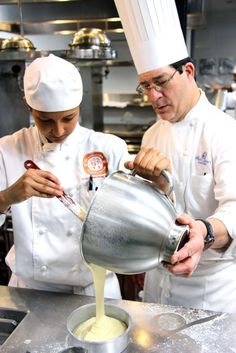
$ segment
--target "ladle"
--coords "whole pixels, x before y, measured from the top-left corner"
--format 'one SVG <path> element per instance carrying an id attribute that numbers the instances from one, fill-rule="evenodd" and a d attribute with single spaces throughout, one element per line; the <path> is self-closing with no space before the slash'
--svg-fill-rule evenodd
<path id="1" fill-rule="evenodd" d="M 71 196 L 64 191 L 62 196 L 57 196 L 57 197 L 63 204 L 66 207 L 82 221 L 84 221 L 86 217 L 86 211 L 76 202 L 71 198 Z M 31 160 L 26 160 L 24 163 L 24 167 L 27 169 L 31 169 L 29 168 L 36 169 L 41 169 Z"/>

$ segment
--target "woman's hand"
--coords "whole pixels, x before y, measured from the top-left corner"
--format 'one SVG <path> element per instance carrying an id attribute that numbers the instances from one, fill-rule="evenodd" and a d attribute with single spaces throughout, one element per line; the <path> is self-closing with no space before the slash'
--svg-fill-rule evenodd
<path id="1" fill-rule="evenodd" d="M 47 198 L 51 198 L 56 196 L 60 196 L 63 194 L 63 190 L 58 179 L 54 175 L 49 172 L 41 170 L 32 169 L 28 169 L 17 181 L 5 190 L 1 191 L 0 196 L 0 210 L 7 209 L 10 205 L 24 201 L 28 199 L 33 196 Z"/>

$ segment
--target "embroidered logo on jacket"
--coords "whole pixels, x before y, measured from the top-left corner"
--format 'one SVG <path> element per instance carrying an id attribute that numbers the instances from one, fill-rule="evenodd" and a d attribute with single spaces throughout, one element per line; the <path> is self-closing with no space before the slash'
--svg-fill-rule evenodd
<path id="1" fill-rule="evenodd" d="M 207 164 L 211 163 L 211 161 L 207 159 L 207 152 L 203 152 L 202 154 L 195 157 L 195 159 L 197 162 L 198 163 L 204 165 L 209 165 Z"/>
<path id="2" fill-rule="evenodd" d="M 85 154 L 83 160 L 83 165 L 84 169 L 86 172 L 87 173 L 94 176 L 97 175 L 102 175 L 107 174 L 108 170 L 108 162 L 106 158 L 103 153 L 98 151 L 95 151 L 93 152 Z"/>

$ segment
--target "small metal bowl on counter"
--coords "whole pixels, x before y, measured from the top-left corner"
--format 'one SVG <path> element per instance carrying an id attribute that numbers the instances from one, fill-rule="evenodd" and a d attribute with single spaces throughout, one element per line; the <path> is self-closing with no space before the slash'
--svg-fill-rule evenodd
<path id="1" fill-rule="evenodd" d="M 67 320 L 67 329 L 70 335 L 69 339 L 70 345 L 75 346 L 82 347 L 88 350 L 88 353 L 121 353 L 126 348 L 128 344 L 130 339 L 131 321 L 130 315 L 126 311 L 115 305 L 109 304 L 105 304 L 105 315 L 109 316 L 124 322 L 127 326 L 127 328 L 123 334 L 119 336 L 109 340 L 103 341 L 89 341 L 83 340 L 74 335 L 74 332 L 77 327 L 89 319 L 96 316 L 96 303 L 84 305 L 74 310 L 70 315 Z"/>

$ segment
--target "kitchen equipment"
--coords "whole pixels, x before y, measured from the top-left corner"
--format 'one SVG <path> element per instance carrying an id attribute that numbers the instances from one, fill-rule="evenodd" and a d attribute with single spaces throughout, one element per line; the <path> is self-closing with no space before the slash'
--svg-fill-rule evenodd
<path id="1" fill-rule="evenodd" d="M 72 41 L 69 45 L 72 52 L 75 53 L 77 58 L 84 59 L 116 59 L 116 51 L 111 48 L 111 43 L 109 39 L 104 31 L 98 28 L 83 28 L 74 34 Z"/>
<path id="2" fill-rule="evenodd" d="M 87 212 L 87 216 L 82 228 L 81 243 L 81 249 L 82 255 L 87 263 L 93 263 L 118 273 L 129 274 L 145 272 L 155 267 L 162 262 L 169 262 L 173 253 L 182 247 L 188 239 L 189 227 L 176 222 L 177 215 L 175 207 L 169 197 L 148 181 L 135 176 L 131 174 L 127 174 L 121 171 L 116 171 L 105 179 L 103 184 L 97 191 Z M 168 173 L 164 173 L 168 180 L 172 184 L 172 178 Z"/>
<path id="3" fill-rule="evenodd" d="M 109 316 L 125 322 L 127 326 L 127 330 L 122 335 L 110 340 L 104 341 L 88 341 L 82 340 L 75 336 L 73 332 L 78 326 L 92 317 L 96 317 L 96 303 L 84 305 L 74 310 L 69 316 L 67 320 L 67 328 L 69 332 L 70 336 L 69 341 L 73 346 L 78 346 L 82 347 L 87 348 L 89 353 L 119 353 L 123 351 L 127 346 L 129 342 L 130 336 L 131 324 L 131 320 L 130 316 L 127 312 L 116 305 L 108 304 L 105 303 L 105 315 Z"/>
<path id="4" fill-rule="evenodd" d="M 26 316 L 26 312 L 17 309 L 7 308 L 2 308 L 0 305 L 0 346 L 5 342 L 24 318 Z"/>
<path id="5" fill-rule="evenodd" d="M 26 51 L 35 50 L 35 48 L 32 42 L 28 39 L 22 36 L 15 36 L 6 39 L 2 41 L 1 45 L 0 50 L 9 51 L 15 50 L 20 51 Z"/>
<path id="6" fill-rule="evenodd" d="M 24 33 L 23 16 L 21 0 L 18 0 L 18 5 L 20 21 L 20 35 L 14 36 L 6 39 L 1 43 L 0 50 L 9 51 L 29 51 L 34 50 L 36 49 L 33 44 L 28 38 L 24 37 Z"/>
<path id="7" fill-rule="evenodd" d="M 189 226 L 176 223 L 177 216 L 175 208 L 168 195 L 164 193 L 157 188 L 150 182 L 136 176 L 131 173 L 127 174 L 121 170 L 113 173 L 105 179 L 101 187 L 97 190 L 87 213 L 69 195 L 64 192 L 58 199 L 84 223 L 82 229 L 81 240 L 81 252 L 85 262 L 95 264 L 118 273 L 125 274 L 142 273 L 155 267 L 162 262 L 169 262 L 172 255 L 184 245 L 188 238 L 189 230 Z M 172 178 L 168 172 L 163 171 L 163 174 L 169 183 L 169 189 L 168 194 L 170 194 L 173 188 Z M 40 169 L 32 160 L 27 160 L 24 164 L 26 169 L 32 168 Z"/>
<path id="8" fill-rule="evenodd" d="M 57 197 L 63 204 L 66 207 L 73 213 L 82 221 L 84 221 L 86 214 L 85 210 L 77 203 L 71 198 L 71 196 L 64 192 L 62 196 L 57 196 Z M 24 165 L 26 169 L 32 168 L 33 169 L 40 169 L 33 161 L 29 160 L 28 160 L 24 162 Z"/>

